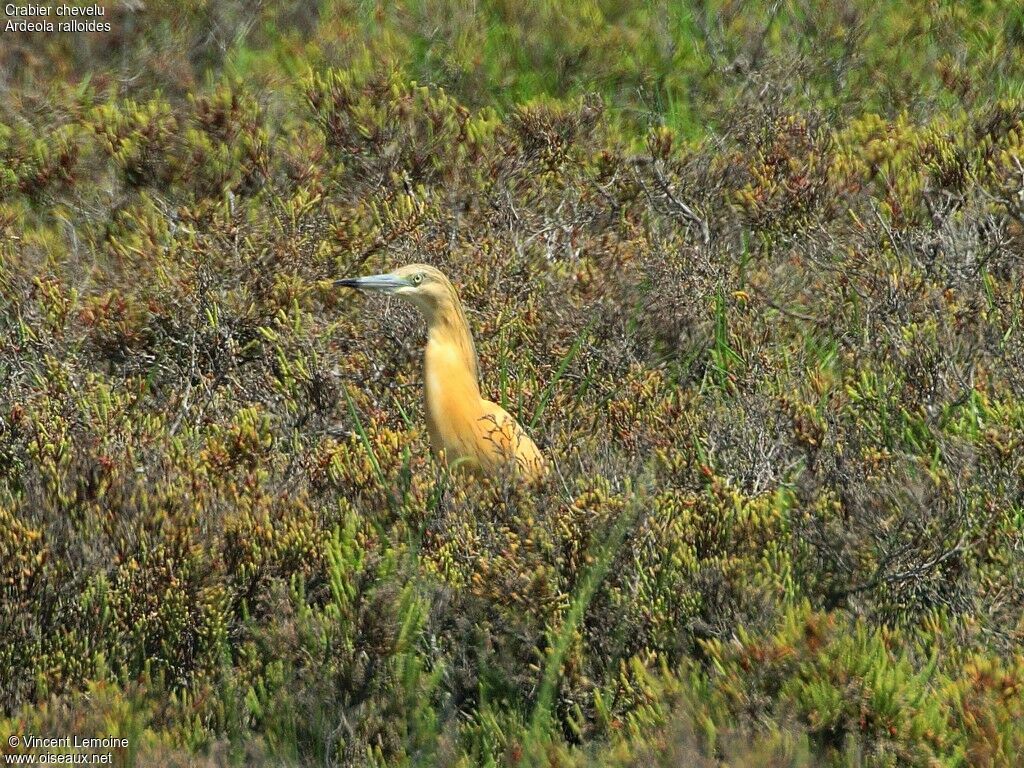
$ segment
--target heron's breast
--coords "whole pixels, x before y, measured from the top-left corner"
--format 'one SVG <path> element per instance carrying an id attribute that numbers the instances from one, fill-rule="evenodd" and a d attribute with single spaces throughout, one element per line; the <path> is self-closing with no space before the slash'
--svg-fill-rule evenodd
<path id="1" fill-rule="evenodd" d="M 425 407 L 427 424 L 433 450 L 437 453 L 443 451 L 449 460 L 473 455 L 472 427 L 480 411 L 480 398 L 478 386 L 468 367 L 459 355 L 439 344 L 431 342 L 427 346 L 424 369 Z"/>

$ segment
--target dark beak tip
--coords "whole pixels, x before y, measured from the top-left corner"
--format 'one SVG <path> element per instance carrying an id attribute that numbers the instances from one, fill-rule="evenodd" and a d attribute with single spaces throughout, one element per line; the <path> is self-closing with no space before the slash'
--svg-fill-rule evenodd
<path id="1" fill-rule="evenodd" d="M 358 280 L 354 278 L 341 278 L 333 281 L 333 287 L 339 287 L 358 288 Z"/>

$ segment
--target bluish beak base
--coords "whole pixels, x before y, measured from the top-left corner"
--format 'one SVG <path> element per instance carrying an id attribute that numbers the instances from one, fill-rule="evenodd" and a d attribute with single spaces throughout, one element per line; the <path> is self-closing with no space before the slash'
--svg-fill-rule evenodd
<path id="1" fill-rule="evenodd" d="M 338 287 L 346 287 L 364 291 L 385 292 L 392 292 L 400 288 L 409 286 L 404 279 L 390 274 L 381 274 L 369 276 L 352 278 L 343 278 L 334 281 L 333 286 Z"/>

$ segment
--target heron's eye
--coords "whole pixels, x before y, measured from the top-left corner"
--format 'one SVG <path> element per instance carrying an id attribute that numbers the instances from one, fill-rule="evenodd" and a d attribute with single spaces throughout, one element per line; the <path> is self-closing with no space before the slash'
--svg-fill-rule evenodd
<path id="1" fill-rule="evenodd" d="M 418 273 L 413 275 L 411 279 L 411 283 L 415 286 L 417 286 L 421 284 L 423 280 L 423 273 Z"/>

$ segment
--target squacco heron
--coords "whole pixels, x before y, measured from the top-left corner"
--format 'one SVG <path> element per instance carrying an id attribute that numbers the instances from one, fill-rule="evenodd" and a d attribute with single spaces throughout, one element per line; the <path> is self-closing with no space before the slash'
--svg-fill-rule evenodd
<path id="1" fill-rule="evenodd" d="M 442 272 L 429 265 L 411 264 L 386 274 L 336 280 L 333 285 L 398 296 L 415 306 L 427 321 L 428 335 L 424 356 L 425 411 L 432 452 L 444 464 L 456 469 L 463 468 L 492 475 L 509 468 L 523 480 L 534 481 L 546 474 L 546 463 L 538 448 L 513 417 L 498 405 L 483 398 L 480 391 L 477 358 L 471 333 L 456 289 Z"/>

